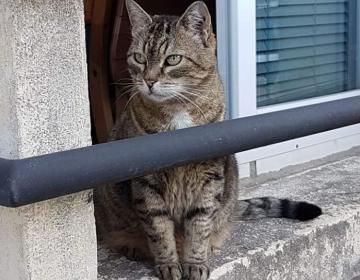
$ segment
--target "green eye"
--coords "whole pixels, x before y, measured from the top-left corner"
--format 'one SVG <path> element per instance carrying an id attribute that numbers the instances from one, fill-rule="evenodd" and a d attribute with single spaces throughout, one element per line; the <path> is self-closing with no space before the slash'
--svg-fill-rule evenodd
<path id="1" fill-rule="evenodd" d="M 167 57 L 166 62 L 168 65 L 173 66 L 177 65 L 182 61 L 183 57 L 180 55 L 171 55 Z"/>
<path id="2" fill-rule="evenodd" d="M 145 56 L 139 53 L 135 53 L 134 56 L 135 61 L 140 64 L 146 64 L 146 60 Z"/>

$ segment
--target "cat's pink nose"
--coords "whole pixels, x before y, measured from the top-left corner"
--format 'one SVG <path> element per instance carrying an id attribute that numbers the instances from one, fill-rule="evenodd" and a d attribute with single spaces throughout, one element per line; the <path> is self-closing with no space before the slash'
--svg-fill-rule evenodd
<path id="1" fill-rule="evenodd" d="M 146 81 L 146 83 L 150 90 L 152 87 L 153 87 L 156 82 L 157 81 Z"/>

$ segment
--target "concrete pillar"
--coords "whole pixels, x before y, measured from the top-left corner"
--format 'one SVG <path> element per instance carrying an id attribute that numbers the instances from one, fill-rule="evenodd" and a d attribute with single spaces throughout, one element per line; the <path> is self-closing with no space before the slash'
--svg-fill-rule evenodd
<path id="1" fill-rule="evenodd" d="M 83 4 L 81 0 L 1 0 L 0 5 L 0 157 L 21 158 L 86 146 L 91 144 L 85 44 Z M 0 208 L 0 280 L 61 280 L 95 280 L 97 276 L 96 241 L 92 197 L 91 192 L 81 193 L 16 209 Z"/>

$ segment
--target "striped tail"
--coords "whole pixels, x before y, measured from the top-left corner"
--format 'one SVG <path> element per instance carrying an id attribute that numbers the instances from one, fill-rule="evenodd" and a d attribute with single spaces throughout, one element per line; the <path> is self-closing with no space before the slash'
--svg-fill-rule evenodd
<path id="1" fill-rule="evenodd" d="M 306 202 L 289 200 L 287 199 L 281 199 L 270 197 L 264 197 L 260 198 L 255 198 L 246 200 L 242 200 L 238 201 L 236 215 L 237 217 L 239 214 L 239 220 L 249 220 L 265 218 L 283 218 L 294 219 L 302 221 L 305 221 L 313 219 L 321 215 L 322 211 L 320 207 Z"/>

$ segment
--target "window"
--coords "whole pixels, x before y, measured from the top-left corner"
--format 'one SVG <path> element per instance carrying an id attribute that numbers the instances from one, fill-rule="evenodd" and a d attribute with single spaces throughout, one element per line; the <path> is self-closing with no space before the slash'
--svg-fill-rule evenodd
<path id="1" fill-rule="evenodd" d="M 260 107 L 292 101 L 338 93 L 359 88 L 359 59 L 358 41 L 359 25 L 359 3 L 355 0 L 256 0 L 257 71 L 257 106 Z"/>
<path id="2" fill-rule="evenodd" d="M 229 118 L 241 118 L 321 103 L 360 95 L 360 0 L 217 0 L 217 17 L 218 63 L 228 100 Z M 249 162 L 256 162 L 256 168 L 260 173 L 277 170 L 283 167 L 315 159 L 359 145 L 360 133 L 360 124 L 349 127 L 244 152 L 239 156 L 240 172 L 249 176 L 251 169 Z"/>

